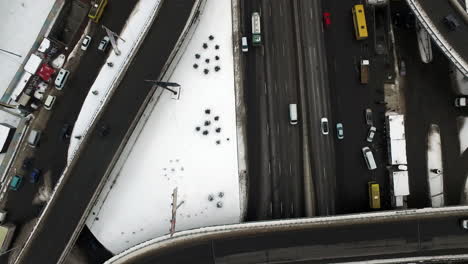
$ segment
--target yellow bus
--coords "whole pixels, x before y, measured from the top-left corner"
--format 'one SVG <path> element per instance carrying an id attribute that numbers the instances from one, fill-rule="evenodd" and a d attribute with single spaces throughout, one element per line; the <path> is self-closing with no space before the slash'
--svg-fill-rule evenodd
<path id="1" fill-rule="evenodd" d="M 374 181 L 372 181 L 368 183 L 369 201 L 371 210 L 372 209 L 380 209 L 381 205 L 380 204 L 380 191 L 379 184 L 378 184 Z"/>
<path id="2" fill-rule="evenodd" d="M 357 4 L 359 5 L 355 5 L 352 9 L 353 19 L 355 31 L 356 39 L 360 40 L 364 39 L 368 37 L 368 33 L 365 16 L 364 7 L 362 4 Z"/>
<path id="3" fill-rule="evenodd" d="M 101 17 L 105 7 L 107 4 L 108 0 L 93 0 L 91 4 L 91 7 L 88 16 L 91 20 L 97 23 Z"/>

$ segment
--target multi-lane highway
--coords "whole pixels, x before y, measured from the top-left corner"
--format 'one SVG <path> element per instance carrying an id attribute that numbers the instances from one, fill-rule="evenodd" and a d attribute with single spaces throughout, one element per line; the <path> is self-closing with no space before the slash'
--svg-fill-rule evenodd
<path id="1" fill-rule="evenodd" d="M 358 221 L 338 224 L 331 223 L 297 229 L 293 228 L 274 232 L 270 228 L 232 231 L 225 236 L 207 236 L 203 239 L 199 239 L 198 243 L 189 239 L 179 243 L 173 243 L 169 246 L 155 246 L 151 249 L 142 249 L 143 254 L 120 263 L 133 263 L 137 264 L 150 263 L 293 263 L 343 263 L 353 261 L 362 261 L 376 259 L 387 259 L 408 257 L 465 254 L 468 247 L 468 238 L 466 230 L 461 229 L 459 220 L 464 217 L 468 217 L 467 213 L 454 212 L 441 216 L 425 216 L 411 217 L 407 216 L 368 223 Z"/>
<path id="2" fill-rule="evenodd" d="M 83 213 L 92 198 L 116 151 L 123 139 L 130 125 L 136 116 L 150 90 L 150 86 L 143 81 L 147 79 L 157 79 L 180 35 L 185 26 L 194 5 L 194 1 L 178 0 L 163 2 L 160 12 L 150 29 L 132 64 L 99 120 L 97 126 L 107 125 L 110 129 L 108 137 L 102 137 L 98 131 L 91 132 L 89 139 L 66 182 L 63 182 L 63 187 L 57 198 L 51 206 L 50 211 L 45 217 L 43 222 L 32 241 L 31 246 L 25 249 L 24 253 L 20 258 L 20 263 L 57 263 L 79 222 L 83 218 Z"/>
<path id="3" fill-rule="evenodd" d="M 250 140 L 261 144 L 249 144 L 251 191 L 250 211 L 257 219 L 299 217 L 304 215 L 304 179 L 303 162 L 311 163 L 312 175 L 315 188 L 312 192 L 317 201 L 316 205 L 318 214 L 323 215 L 333 214 L 335 210 L 335 192 L 334 133 L 322 135 L 320 125 L 320 119 L 325 116 L 333 122 L 329 100 L 328 82 L 320 11 L 320 5 L 316 2 L 298 1 L 297 4 L 289 1 L 243 1 L 243 20 L 244 34 L 250 34 L 250 17 L 253 11 L 261 12 L 262 21 L 263 47 L 251 47 L 245 62 L 245 81 L 248 110 L 248 128 Z M 300 114 L 302 106 L 305 110 L 306 116 L 299 115 L 299 125 L 290 125 L 288 104 L 297 104 Z M 303 152 L 304 136 L 311 144 L 311 159 L 304 160 Z M 300 89 L 306 90 L 302 94 L 307 95 L 306 105 L 301 104 Z M 309 134 L 303 135 L 301 126 L 307 126 Z M 301 84 L 299 74 L 305 76 Z M 298 65 L 298 58 L 304 62 Z M 296 26 L 301 29 L 296 31 Z"/>

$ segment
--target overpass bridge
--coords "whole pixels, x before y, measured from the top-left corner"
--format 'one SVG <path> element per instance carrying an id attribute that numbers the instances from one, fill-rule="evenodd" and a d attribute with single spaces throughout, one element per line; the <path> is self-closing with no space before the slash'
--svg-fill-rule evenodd
<path id="1" fill-rule="evenodd" d="M 343 263 L 363 263 L 419 263 L 424 260 L 441 260 L 437 263 L 446 263 L 448 259 L 453 263 L 465 263 L 468 259 L 468 234 L 460 226 L 460 219 L 468 217 L 468 207 L 436 208 L 421 209 L 314 218 L 257 222 L 232 225 L 208 227 L 175 233 L 173 237 L 168 235 L 148 241 L 127 250 L 109 260 L 104 264 L 185 263 Z"/>
<path id="2" fill-rule="evenodd" d="M 39 263 L 62 263 L 66 258 L 85 223 L 88 214 L 108 176 L 108 167 L 112 166 L 129 137 L 142 113 L 141 109 L 145 108 L 148 101 L 155 92 L 155 88 L 144 84 L 145 79 L 159 79 L 177 56 L 177 52 L 183 42 L 184 38 L 198 16 L 201 0 L 159 0 L 159 4 L 153 20 L 147 23 L 148 27 L 141 42 L 135 46 L 134 53 L 130 54 L 127 63 L 132 65 L 120 77 L 111 96 L 107 100 L 88 133 L 84 136 L 83 141 L 70 164 L 65 170 L 54 190 L 51 198 L 43 210 L 25 244 L 14 249 L 14 259 L 8 263 L 32 264 Z M 107 136 L 103 137 L 99 130 L 104 124 L 111 130 Z"/>
<path id="3" fill-rule="evenodd" d="M 466 6 L 462 5 L 458 0 L 406 0 L 415 15 L 432 38 L 433 40 L 460 71 L 464 76 L 468 77 L 468 15 L 466 10 Z M 458 21 L 460 25 L 453 32 L 443 23 L 443 18 L 451 13 Z"/>

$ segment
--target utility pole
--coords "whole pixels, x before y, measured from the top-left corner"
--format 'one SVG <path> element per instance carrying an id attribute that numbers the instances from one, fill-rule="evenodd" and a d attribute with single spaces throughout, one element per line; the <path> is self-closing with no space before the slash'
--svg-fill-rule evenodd
<path id="1" fill-rule="evenodd" d="M 181 204 L 177 204 L 177 197 L 178 187 L 174 188 L 172 195 L 172 205 L 171 203 L 172 209 L 172 216 L 170 222 L 171 223 L 170 230 L 169 229 L 171 238 L 175 232 L 176 218 L 177 209 L 185 202 L 183 201 L 179 203 Z"/>
<path id="2" fill-rule="evenodd" d="M 150 82 L 155 84 L 155 85 L 164 89 L 167 90 L 173 94 L 172 99 L 174 99 L 178 100 L 180 97 L 180 95 L 181 85 L 177 83 L 171 82 L 165 82 L 153 80 L 143 80 L 146 82 Z"/>
<path id="3" fill-rule="evenodd" d="M 115 38 L 118 38 L 124 42 L 126 41 L 117 34 L 109 29 L 103 25 L 102 24 L 102 28 L 105 29 L 106 32 L 109 38 L 114 51 L 117 56 L 119 56 L 121 53 L 117 46 L 117 43 L 115 42 Z"/>

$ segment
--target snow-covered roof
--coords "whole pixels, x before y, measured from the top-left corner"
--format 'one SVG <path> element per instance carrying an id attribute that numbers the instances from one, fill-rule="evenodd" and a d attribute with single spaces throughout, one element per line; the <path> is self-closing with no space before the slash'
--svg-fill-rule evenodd
<path id="1" fill-rule="evenodd" d="M 29 58 L 24 67 L 24 70 L 32 74 L 35 74 L 42 62 L 42 58 L 34 54 L 31 54 L 30 58 Z"/>
<path id="2" fill-rule="evenodd" d="M 389 134 L 390 139 L 405 139 L 405 134 L 404 119 L 404 115 L 387 115 L 389 127 L 388 126 Z"/>
<path id="3" fill-rule="evenodd" d="M 408 171 L 393 171 L 392 174 L 393 186 L 393 190 L 394 196 L 402 196 L 409 195 L 410 193 L 409 188 Z"/>
<path id="4" fill-rule="evenodd" d="M 406 140 L 390 140 L 390 150 L 389 152 L 390 164 L 393 165 L 407 164 L 406 145 Z"/>
<path id="5" fill-rule="evenodd" d="M 393 165 L 407 164 L 406 145 L 405 134 L 404 119 L 404 115 L 393 114 L 387 116 L 387 129 L 388 137 L 389 151 L 388 155 L 390 164 Z"/>
<path id="6" fill-rule="evenodd" d="M 38 49 L 39 52 L 43 52 L 44 53 L 49 48 L 51 43 L 49 39 L 45 38 L 44 38 L 40 45 Z"/>
<path id="7" fill-rule="evenodd" d="M 23 91 L 26 86 L 27 83 L 32 75 L 31 73 L 24 71 L 20 78 L 20 79 L 17 84 L 11 95 L 11 99 L 15 101 L 17 101 L 18 97 Z"/>

